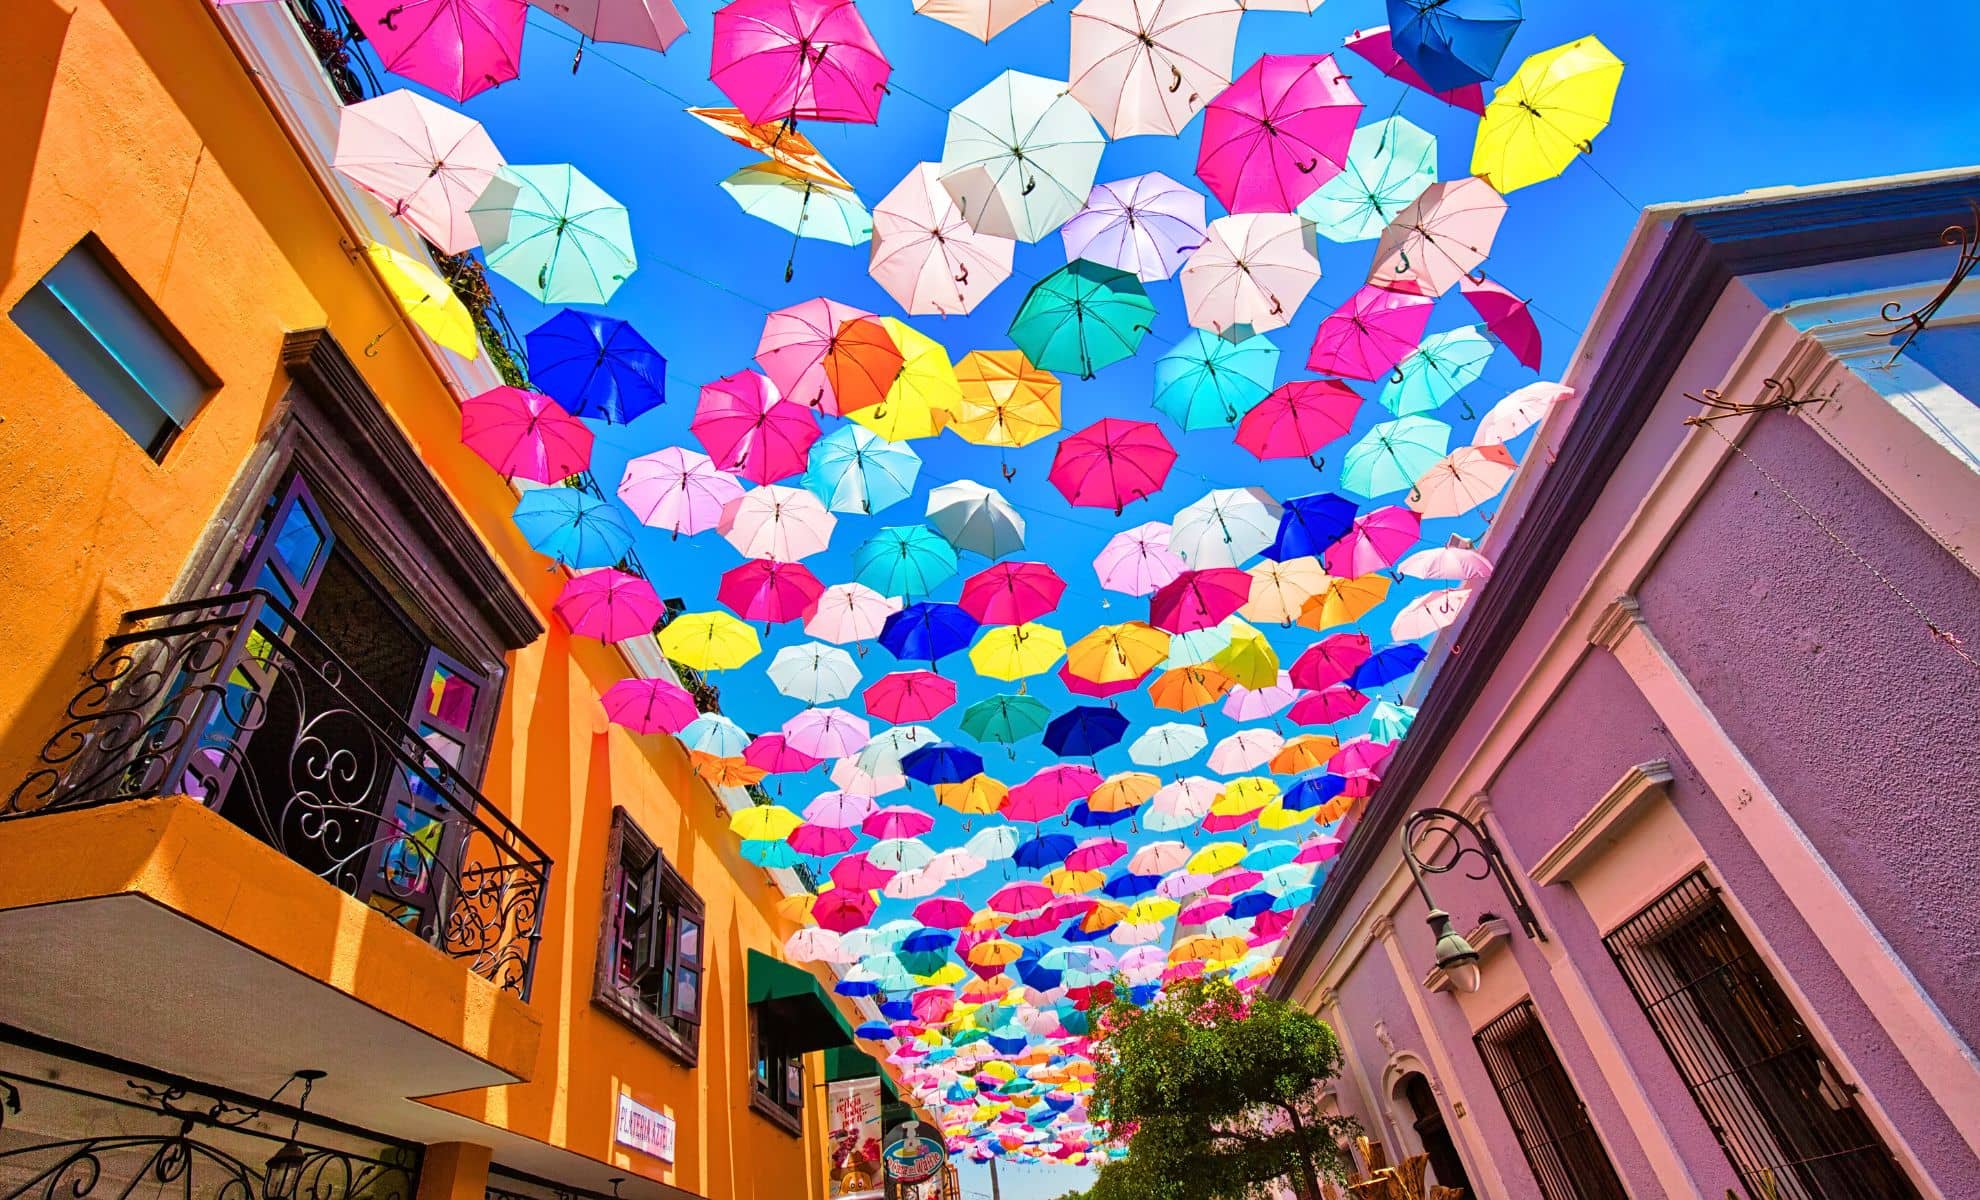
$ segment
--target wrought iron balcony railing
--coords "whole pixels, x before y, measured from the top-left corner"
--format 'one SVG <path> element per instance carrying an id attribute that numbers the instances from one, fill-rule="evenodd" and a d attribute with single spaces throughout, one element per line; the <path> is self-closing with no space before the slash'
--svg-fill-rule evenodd
<path id="1" fill-rule="evenodd" d="M 348 894 L 363 900 L 494 984 L 528 997 L 552 863 L 542 851 L 301 620 L 263 591 L 247 591 L 129 612 L 123 630 L 108 640 L 29 774 L 0 803 L 0 821 L 150 797 L 190 795 Z"/>

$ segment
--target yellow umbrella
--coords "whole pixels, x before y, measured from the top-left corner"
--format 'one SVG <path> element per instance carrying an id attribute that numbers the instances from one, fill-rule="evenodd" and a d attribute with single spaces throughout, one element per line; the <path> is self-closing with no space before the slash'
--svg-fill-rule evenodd
<path id="1" fill-rule="evenodd" d="M 1252 620 L 1275 621 L 1287 626 L 1298 619 L 1305 603 L 1327 587 L 1330 577 L 1316 557 L 1306 556 L 1278 562 L 1264 561 L 1249 569 L 1252 579 L 1248 602 L 1239 609 L 1240 615 Z"/>
<path id="2" fill-rule="evenodd" d="M 1185 868 L 1193 873 L 1203 875 L 1214 875 L 1235 866 L 1243 860 L 1247 852 L 1245 845 L 1234 842 L 1218 842 L 1208 844 L 1196 852 L 1188 861 Z"/>
<path id="3" fill-rule="evenodd" d="M 1021 447 L 1061 429 L 1061 384 L 1054 375 L 1033 365 L 1021 350 L 971 350 L 956 365 L 955 371 L 959 386 L 959 400 L 951 426 L 960 437 L 973 444 L 1006 447 Z"/>
<path id="4" fill-rule="evenodd" d="M 960 964 L 950 960 L 932 974 L 910 976 L 918 983 L 924 986 L 935 987 L 951 986 L 965 978 L 966 973 Z"/>
<path id="5" fill-rule="evenodd" d="M 960 388 L 955 370 L 943 345 L 893 317 L 876 318 L 903 357 L 901 369 L 880 404 L 849 412 L 848 417 L 889 441 L 904 441 L 936 436 L 960 405 Z"/>
<path id="6" fill-rule="evenodd" d="M 1100 626 L 1074 643 L 1067 653 L 1068 673 L 1088 682 L 1100 684 L 1138 680 L 1165 659 L 1169 652 L 1170 634 L 1144 622 L 1130 622 Z"/>
<path id="7" fill-rule="evenodd" d="M 979 1072 L 981 1074 L 987 1074 L 999 1079 L 1007 1081 L 1015 1078 L 1017 1074 L 1017 1068 L 1009 1062 L 999 1060 L 983 1064 Z"/>
<path id="8" fill-rule="evenodd" d="M 803 923 L 809 922 L 813 908 L 817 900 L 817 896 L 808 892 L 800 892 L 777 901 L 777 908 L 780 914 L 790 920 Z"/>
<path id="9" fill-rule="evenodd" d="M 1275 781 L 1259 776 L 1247 776 L 1227 782 L 1222 794 L 1213 802 L 1211 812 L 1217 815 L 1240 815 L 1256 812 L 1280 797 L 1281 790 Z"/>
<path id="10" fill-rule="evenodd" d="M 1279 802 L 1275 801 L 1259 811 L 1256 823 L 1262 828 L 1276 831 L 1289 829 L 1313 819 L 1317 810 L 1288 810 Z"/>
<path id="11" fill-rule="evenodd" d="M 1607 127 L 1624 66 L 1596 37 L 1588 36 L 1528 57 L 1506 83 L 1498 87 L 1479 124 L 1470 171 L 1502 194 L 1560 175 L 1577 156 L 1591 151 L 1593 138 Z"/>
<path id="12" fill-rule="evenodd" d="M 1162 786 L 1159 778 L 1150 773 L 1129 771 L 1116 774 L 1105 779 L 1087 798 L 1088 807 L 1094 812 L 1107 813 L 1127 811 L 1145 804 Z"/>
<path id="13" fill-rule="evenodd" d="M 751 840 L 782 840 L 803 823 L 799 814 L 779 805 L 755 805 L 735 813 L 730 820 L 730 828 L 740 837 Z"/>
<path id="14" fill-rule="evenodd" d="M 1207 936 L 1194 936 L 1177 943 L 1172 949 L 1169 956 L 1171 962 L 1181 962 L 1191 960 L 1207 961 L 1240 959 L 1249 949 L 1244 940 L 1233 937 L 1220 938 Z"/>
<path id="15" fill-rule="evenodd" d="M 368 257 L 405 315 L 439 344 L 472 361 L 480 354 L 480 341 L 472 317 L 448 284 L 433 268 L 431 263 L 374 242 L 367 248 Z"/>
<path id="16" fill-rule="evenodd" d="M 1138 900 L 1128 908 L 1126 919 L 1137 924 L 1150 924 L 1163 921 L 1176 914 L 1181 907 L 1175 899 L 1150 896 Z M 1243 854 L 1240 847 L 1240 859 Z"/>
<path id="17" fill-rule="evenodd" d="M 1192 666 L 1173 668 L 1162 673 L 1150 686 L 1150 698 L 1157 707 L 1179 712 L 1193 710 L 1218 700 L 1235 686 L 1235 679 L 1222 671 L 1211 667 Z"/>
<path id="18" fill-rule="evenodd" d="M 1245 624 L 1228 646 L 1211 657 L 1211 665 L 1231 678 L 1237 685 L 1252 689 L 1271 687 L 1278 681 L 1279 657 L 1262 633 Z"/>
<path id="19" fill-rule="evenodd" d="M 1062 867 L 1052 870 L 1041 877 L 1040 882 L 1058 895 L 1079 895 L 1094 890 L 1105 881 L 1105 873 L 1095 870 L 1080 871 Z"/>
<path id="20" fill-rule="evenodd" d="M 1009 789 L 1008 785 L 986 774 L 979 773 L 959 782 L 933 785 L 940 803 L 965 815 L 980 815 L 996 812 Z"/>
<path id="21" fill-rule="evenodd" d="M 685 613 L 669 622 L 658 634 L 658 641 L 667 657 L 695 669 L 705 671 L 732 669 L 743 665 L 760 654 L 761 644 L 753 628 L 727 613 L 718 611 Z"/>
<path id="22" fill-rule="evenodd" d="M 1352 578 L 1330 577 L 1325 588 L 1303 605 L 1298 621 L 1301 626 L 1318 631 L 1357 622 L 1386 599 L 1392 581 L 1387 576 L 1377 573 Z"/>
<path id="23" fill-rule="evenodd" d="M 1339 741 L 1334 737 L 1318 734 L 1307 734 L 1290 739 L 1272 758 L 1269 764 L 1271 771 L 1277 774 L 1296 774 L 1321 767 L 1339 750 Z"/>
<path id="24" fill-rule="evenodd" d="M 1066 652 L 1064 640 L 1059 631 L 1041 624 L 1029 622 L 1020 625 L 994 627 L 979 640 L 969 653 L 971 664 L 980 675 L 1004 681 L 1018 680 L 1042 674 L 1050 670 Z"/>

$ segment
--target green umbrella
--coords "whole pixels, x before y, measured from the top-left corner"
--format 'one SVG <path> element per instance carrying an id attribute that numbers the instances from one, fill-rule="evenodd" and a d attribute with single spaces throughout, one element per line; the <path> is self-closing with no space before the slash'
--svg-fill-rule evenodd
<path id="1" fill-rule="evenodd" d="M 787 260 L 785 276 L 787 283 L 793 275 L 797 239 L 808 238 L 850 246 L 868 243 L 872 234 L 872 216 L 854 192 L 785 173 L 774 165 L 746 166 L 724 179 L 720 185 L 745 212 L 793 234 L 791 257 Z"/>
<path id="2" fill-rule="evenodd" d="M 1192 330 L 1175 346 L 1155 360 L 1155 408 L 1186 432 L 1232 426 L 1271 391 L 1280 350 L 1262 334 L 1234 342 L 1205 330 Z"/>
<path id="3" fill-rule="evenodd" d="M 1036 366 L 1049 371 L 1075 372 L 1088 379 L 1100 368 L 1134 355 L 1154 319 L 1155 309 L 1140 281 L 1131 273 L 1077 258 L 1033 286 L 1009 327 L 1010 338 Z"/>
<path id="4" fill-rule="evenodd" d="M 1429 336 L 1399 364 L 1382 389 L 1377 401 L 1391 412 L 1404 417 L 1438 409 L 1479 378 L 1495 347 L 1475 326 L 1463 326 Z"/>
<path id="5" fill-rule="evenodd" d="M 1410 416 L 1372 426 L 1345 455 L 1341 471 L 1343 489 L 1369 499 L 1407 488 L 1446 455 L 1451 429 L 1446 423 L 1419 416 Z"/>
<path id="6" fill-rule="evenodd" d="M 1436 178 L 1436 138 L 1399 115 L 1356 129 L 1342 170 L 1299 204 L 1296 213 L 1314 224 L 1319 235 L 1344 243 L 1379 237 L 1399 212 L 1417 199 Z"/>
<path id="7" fill-rule="evenodd" d="M 1028 695 L 999 694 L 972 704 L 963 711 L 960 722 L 962 730 L 978 741 L 1011 744 L 1042 733 L 1051 718 L 1051 711 L 1045 703 Z"/>
<path id="8" fill-rule="evenodd" d="M 561 165 L 504 166 L 468 211 L 484 248 L 488 266 L 546 304 L 604 304 L 637 266 L 627 209 L 574 167 Z"/>

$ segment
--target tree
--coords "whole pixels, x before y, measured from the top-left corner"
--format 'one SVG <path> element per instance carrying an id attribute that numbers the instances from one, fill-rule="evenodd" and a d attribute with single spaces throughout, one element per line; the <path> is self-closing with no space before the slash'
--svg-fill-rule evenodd
<path id="1" fill-rule="evenodd" d="M 1152 1006 L 1138 1008 L 1119 993 L 1102 1014 L 1095 1051 L 1097 1070 L 1091 1108 L 1116 1140 L 1126 1140 L 1128 1157 L 1105 1167 L 1086 1200 L 1251 1200 L 1288 1178 L 1307 1200 L 1319 1200 L 1321 1178 L 1345 1179 L 1345 1162 L 1339 1143 L 1359 1130 L 1353 1120 L 1320 1112 L 1319 1087 L 1338 1072 L 1342 1056 L 1332 1029 L 1308 1012 L 1276 999 L 1246 997 L 1224 979 L 1190 981 L 1170 986 Z"/>

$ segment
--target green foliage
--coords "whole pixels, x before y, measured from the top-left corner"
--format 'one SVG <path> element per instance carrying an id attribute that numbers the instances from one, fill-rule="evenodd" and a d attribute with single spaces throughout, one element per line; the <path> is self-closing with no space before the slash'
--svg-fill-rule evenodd
<path id="1" fill-rule="evenodd" d="M 1104 1013 L 1095 1055 L 1098 1068 L 1092 1102 L 1093 1114 L 1129 1147 L 1129 1157 L 1106 1167 L 1084 1200 L 1239 1200 L 1266 1195 L 1273 1184 L 1289 1180 L 1308 1196 L 1316 1196 L 1321 1177 L 1343 1178 L 1346 1170 L 1340 1142 L 1357 1130 L 1353 1121 L 1320 1113 L 1318 1089 L 1340 1069 L 1340 1048 L 1332 1030 L 1308 1012 L 1279 1000 L 1246 997 L 1222 979 L 1192 981 L 1170 987 L 1156 1003 L 1142 1009 L 1119 997 Z"/>

